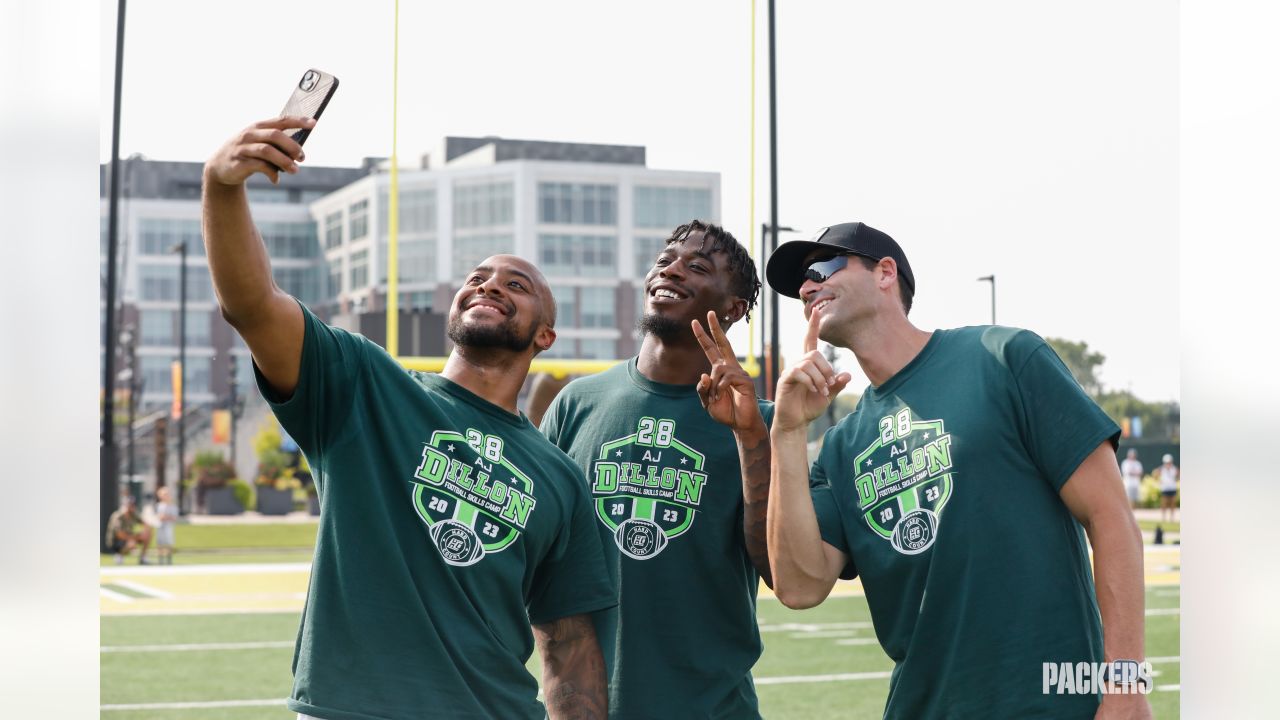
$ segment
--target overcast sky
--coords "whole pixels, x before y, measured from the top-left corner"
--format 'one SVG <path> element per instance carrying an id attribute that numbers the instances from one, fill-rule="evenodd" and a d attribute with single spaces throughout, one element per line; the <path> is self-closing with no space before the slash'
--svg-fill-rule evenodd
<path id="1" fill-rule="evenodd" d="M 999 322 L 1086 343 L 1106 356 L 1102 382 L 1150 400 L 1178 399 L 1178 12 L 1176 4 L 1151 0 L 1030 3 L 1007 0 L 830 3 L 813 0 L 778 4 L 779 223 L 809 233 L 823 226 L 859 219 L 893 235 L 905 248 L 918 280 L 913 322 L 926 329 L 988 323 L 991 287 L 975 278 L 996 274 Z M 751 3 L 745 1 L 546 2 L 401 3 L 398 155 L 410 167 L 444 134 L 645 145 L 649 167 L 720 172 L 723 224 L 745 242 L 751 236 L 750 188 L 755 187 L 754 226 L 769 220 L 766 3 L 757 3 L 756 178 L 751 185 Z M 392 151 L 393 3 L 174 2 L 135 0 L 128 7 L 120 156 L 141 153 L 152 159 L 200 161 L 243 125 L 277 113 L 303 69 L 314 66 L 339 76 L 342 86 L 306 147 L 310 164 L 347 165 Z M 115 2 L 102 7 L 101 160 L 109 159 Z M 784 352 L 796 355 L 803 328 L 798 303 L 783 299 Z M 841 364 L 866 384 L 848 356 Z"/>

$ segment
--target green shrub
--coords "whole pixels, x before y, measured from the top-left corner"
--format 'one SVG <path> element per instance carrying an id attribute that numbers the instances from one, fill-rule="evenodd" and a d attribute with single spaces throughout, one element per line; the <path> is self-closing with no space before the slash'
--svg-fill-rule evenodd
<path id="1" fill-rule="evenodd" d="M 235 470 L 225 459 L 221 452 L 214 450 L 201 450 L 196 453 L 195 457 L 188 465 L 184 473 L 184 478 L 201 487 L 210 488 L 225 487 L 235 474 Z"/>
<path id="2" fill-rule="evenodd" d="M 244 509 L 252 509 L 256 508 L 256 491 L 251 484 L 239 478 L 232 477 L 226 484 L 231 488 L 236 499 Z"/>

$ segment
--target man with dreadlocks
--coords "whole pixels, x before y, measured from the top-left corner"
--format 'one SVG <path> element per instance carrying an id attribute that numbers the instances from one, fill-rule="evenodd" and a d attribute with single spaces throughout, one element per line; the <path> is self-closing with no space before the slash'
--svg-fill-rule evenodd
<path id="1" fill-rule="evenodd" d="M 593 616 L 610 676 L 610 718 L 758 718 L 758 703 L 749 671 L 763 650 L 756 620 L 756 596 L 760 578 L 769 576 L 764 523 L 770 465 L 768 426 L 773 404 L 756 400 L 753 383 L 734 358 L 722 329 L 750 315 L 760 287 L 755 264 L 741 244 L 723 228 L 695 220 L 674 230 L 646 277 L 640 355 L 597 375 L 575 380 L 560 393 L 543 418 L 541 431 L 585 470 L 607 556 L 610 578 L 619 589 L 619 608 Z"/>

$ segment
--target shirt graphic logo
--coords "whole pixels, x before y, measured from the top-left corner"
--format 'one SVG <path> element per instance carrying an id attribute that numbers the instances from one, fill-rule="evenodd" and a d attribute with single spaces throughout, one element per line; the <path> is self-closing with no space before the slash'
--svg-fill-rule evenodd
<path id="1" fill-rule="evenodd" d="M 942 420 L 913 421 L 908 407 L 893 415 L 882 417 L 879 422 L 880 437 L 855 458 L 855 486 L 857 490 L 859 509 L 867 526 L 900 553 L 907 555 L 919 554 L 930 548 L 936 539 L 942 510 L 952 496 L 954 475 L 951 454 L 951 436 L 945 431 Z"/>
<path id="2" fill-rule="evenodd" d="M 615 542 L 623 554 L 634 559 L 645 560 L 655 557 L 667 547 L 670 540 L 684 534 L 693 525 L 707 478 L 704 469 L 704 455 L 681 442 L 675 435 L 676 424 L 673 420 L 644 417 L 639 420 L 635 433 L 601 444 L 598 459 L 592 463 L 592 491 L 599 520 L 614 533 Z"/>
<path id="3" fill-rule="evenodd" d="M 533 494 L 533 484 L 529 477 L 503 457 L 503 438 L 467 428 L 465 435 L 454 431 L 436 431 L 423 449 L 421 463 L 410 479 L 415 510 L 429 528 L 430 537 L 446 563 L 457 566 L 472 566 L 490 553 L 500 552 L 516 541 L 527 524 L 536 504 Z"/>

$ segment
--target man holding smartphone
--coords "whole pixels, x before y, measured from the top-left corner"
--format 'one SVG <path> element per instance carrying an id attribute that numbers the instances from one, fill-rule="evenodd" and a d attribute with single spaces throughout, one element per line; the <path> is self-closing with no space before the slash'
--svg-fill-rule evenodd
<path id="1" fill-rule="evenodd" d="M 294 687 L 288 706 L 302 717 L 336 720 L 440 717 L 463 718 L 604 718 L 607 701 L 602 657 L 588 614 L 615 605 L 581 472 L 516 410 L 516 398 L 534 356 L 554 343 L 555 304 L 544 277 L 530 262 L 505 254 L 486 259 L 467 276 L 450 309 L 448 332 L 456 347 L 440 375 L 407 371 L 379 347 L 362 337 L 326 325 L 273 283 L 269 258 L 251 217 L 243 183 L 259 171 L 278 183 L 280 172 L 295 173 L 305 154 L 286 130 L 315 127 L 311 118 L 281 117 L 252 125 L 222 146 L 204 166 L 203 227 L 210 269 L 222 314 L 249 345 L 260 390 L 311 464 L 322 508 L 312 574 L 294 658 Z M 524 667 L 536 643 L 542 655 L 546 708 L 537 700 L 538 684 Z"/>

